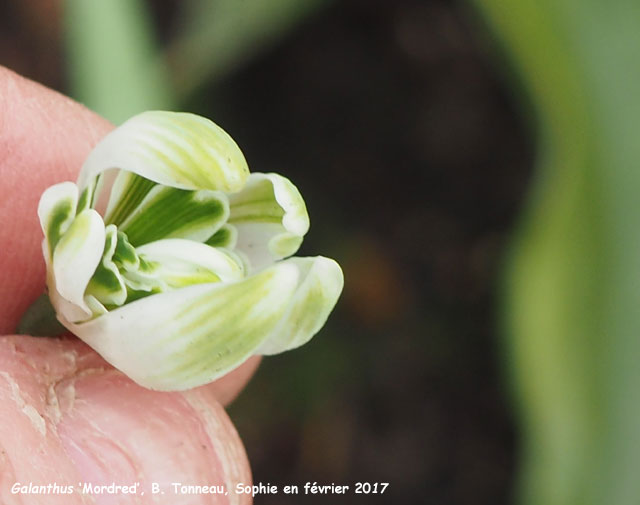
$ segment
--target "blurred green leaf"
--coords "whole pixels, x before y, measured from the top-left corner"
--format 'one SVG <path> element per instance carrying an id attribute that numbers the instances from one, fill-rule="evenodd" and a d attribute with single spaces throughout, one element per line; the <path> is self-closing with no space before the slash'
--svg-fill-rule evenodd
<path id="1" fill-rule="evenodd" d="M 513 376 L 520 406 L 525 440 L 521 492 L 522 503 L 541 505 L 637 504 L 640 496 L 640 375 L 640 102 L 635 95 L 640 78 L 640 3 L 634 0 L 607 2 L 568 0 L 475 0 L 511 55 L 539 112 L 538 178 L 512 253 L 508 274 L 506 306 Z"/>
<path id="2" fill-rule="evenodd" d="M 57 320 L 56 313 L 51 303 L 48 295 L 44 293 L 33 302 L 22 316 L 20 321 L 15 331 L 16 334 L 40 337 L 47 336 L 58 336 L 68 332 L 64 326 Z"/>
<path id="3" fill-rule="evenodd" d="M 102 1 L 80 0 L 65 0 L 65 30 L 70 80 L 73 96 L 100 114 L 118 124 L 131 116 L 145 110 L 174 108 L 167 70 L 159 56 L 153 36 L 151 22 L 143 0 L 114 0 Z"/>
<path id="4" fill-rule="evenodd" d="M 167 58 L 171 66 L 174 85 L 178 95 L 183 98 L 204 82 L 218 79 L 252 56 L 264 50 L 285 33 L 321 7 L 330 4 L 329 0 L 192 0 L 182 2 L 183 16 L 180 32 L 167 50 Z"/>

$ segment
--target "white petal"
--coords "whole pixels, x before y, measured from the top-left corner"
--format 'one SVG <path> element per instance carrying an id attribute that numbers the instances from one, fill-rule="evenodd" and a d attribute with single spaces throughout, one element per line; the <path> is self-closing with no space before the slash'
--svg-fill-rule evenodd
<path id="1" fill-rule="evenodd" d="M 231 211 L 229 221 L 238 231 L 236 248 L 247 257 L 254 272 L 280 259 L 290 256 L 296 252 L 309 228 L 309 220 L 304 201 L 296 187 L 287 179 L 277 174 L 252 173 L 241 192 L 229 196 Z"/>
<path id="2" fill-rule="evenodd" d="M 107 135 L 90 154 L 83 166 L 77 183 L 81 189 L 99 173 L 114 168 L 132 172 L 152 181 L 168 186 L 184 189 L 206 189 L 232 192 L 241 189 L 248 176 L 248 169 L 243 154 L 230 136 L 219 127 L 207 119 L 193 114 L 161 111 L 149 111 L 135 116 Z"/>
<path id="3" fill-rule="evenodd" d="M 232 282 L 240 280 L 244 277 L 243 263 L 232 252 L 219 249 L 200 243 L 182 239 L 166 239 L 147 244 L 136 249 L 140 257 L 149 262 L 154 262 L 153 275 L 164 282 L 170 287 L 174 288 L 207 282 Z"/>
<path id="4" fill-rule="evenodd" d="M 84 295 L 86 288 L 102 257 L 105 244 L 105 228 L 101 216 L 93 209 L 87 209 L 79 214 L 57 244 L 53 256 L 52 269 L 55 289 L 59 295 L 69 303 L 78 307 L 81 312 L 74 311 L 72 316 L 67 305 L 63 303 L 56 304 L 52 296 L 52 302 L 59 314 L 66 319 L 76 322 L 81 313 L 90 318 L 91 312 L 84 300 Z"/>
<path id="5" fill-rule="evenodd" d="M 257 351 L 261 354 L 272 355 L 301 346 L 307 342 L 322 328 L 340 296 L 343 286 L 343 276 L 341 268 L 334 260 L 323 257 L 313 258 L 291 258 L 280 263 L 295 265 L 300 271 L 299 284 L 294 295 L 289 303 L 286 313 L 280 323 Z"/>
<path id="6" fill-rule="evenodd" d="M 91 346 L 109 362 L 140 384 L 151 389 L 166 390 L 183 390 L 213 381 L 243 363 L 262 343 L 281 320 L 298 283 L 300 270 L 293 264 L 278 264 L 250 278 L 231 284 L 202 284 L 151 296 L 126 305 L 82 324 L 71 324 L 67 321 L 62 321 L 71 331 Z"/>

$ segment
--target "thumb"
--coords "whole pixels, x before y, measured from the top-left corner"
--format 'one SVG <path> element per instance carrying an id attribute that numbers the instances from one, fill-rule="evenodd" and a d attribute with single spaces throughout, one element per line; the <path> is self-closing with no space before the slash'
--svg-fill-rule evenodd
<path id="1" fill-rule="evenodd" d="M 26 337 L 1 337 L 0 342 L 0 407 L 0 498 L 0 503 L 65 504 L 87 503 L 87 497 L 81 494 L 83 484 L 137 486 L 131 495 L 119 491 L 93 496 L 97 503 L 164 503 L 168 504 L 183 503 L 185 496 L 170 483 L 222 486 L 228 494 L 209 494 L 189 495 L 189 504 L 249 504 L 252 500 L 246 495 L 235 495 L 237 483 L 250 484 L 251 478 L 248 462 L 239 438 L 223 409 L 204 388 L 182 393 L 164 393 L 148 391 L 138 386 L 108 365 L 85 345 L 75 339 L 41 339 Z M 56 483 L 59 487 L 48 493 L 32 493 L 34 487 Z"/>

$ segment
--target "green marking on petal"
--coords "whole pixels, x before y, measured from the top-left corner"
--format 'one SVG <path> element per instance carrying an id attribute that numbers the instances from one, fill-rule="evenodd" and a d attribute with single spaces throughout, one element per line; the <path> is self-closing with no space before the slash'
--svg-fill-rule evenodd
<path id="1" fill-rule="evenodd" d="M 144 258 L 139 258 L 140 262 L 140 267 L 139 265 L 138 273 L 143 273 L 151 276 L 157 267 L 157 265 L 156 264 L 150 261 L 148 261 Z"/>
<path id="2" fill-rule="evenodd" d="M 141 299 L 149 296 L 163 292 L 158 288 L 152 288 L 148 290 L 139 289 L 135 289 L 127 286 L 127 304 Z"/>
<path id="3" fill-rule="evenodd" d="M 138 207 L 145 197 L 157 183 L 145 178 L 130 172 L 120 171 L 116 177 L 112 187 L 105 215 L 105 223 L 119 225 Z"/>
<path id="4" fill-rule="evenodd" d="M 289 256 L 299 249 L 303 241 L 303 237 L 289 233 L 282 233 L 275 236 L 269 241 L 269 249 L 275 257 L 282 258 Z"/>
<path id="5" fill-rule="evenodd" d="M 127 290 L 121 275 L 113 258 L 118 242 L 118 232 L 115 225 L 108 225 L 105 230 L 106 234 L 104 250 L 102 260 L 98 265 L 86 289 L 85 295 L 91 295 L 103 305 L 107 306 L 109 305 L 118 306 L 123 304 L 127 297 Z"/>
<path id="6" fill-rule="evenodd" d="M 247 222 L 270 222 L 280 223 L 285 212 L 283 208 L 276 201 L 273 189 L 273 185 L 270 180 L 262 178 L 256 179 L 252 174 L 247 184 L 240 193 L 233 196 L 231 200 L 231 211 L 230 222 L 234 223 Z"/>
<path id="7" fill-rule="evenodd" d="M 83 166 L 78 181 L 79 187 L 84 187 L 90 179 L 108 169 L 117 168 L 167 186 L 193 190 L 202 189 L 234 192 L 242 188 L 249 174 L 244 156 L 232 138 L 218 126 L 209 120 L 192 114 L 160 111 L 150 111 L 135 116 L 105 137 L 90 154 Z"/>
<path id="8" fill-rule="evenodd" d="M 89 184 L 82 192 L 78 201 L 78 206 L 75 212 L 78 214 L 90 207 L 90 203 L 92 199 L 92 195 L 94 186 Z"/>
<path id="9" fill-rule="evenodd" d="M 237 241 L 237 232 L 236 228 L 232 225 L 227 224 L 221 227 L 215 234 L 205 241 L 205 245 L 206 244 L 213 247 L 223 247 L 231 249 L 234 248 Z"/>
<path id="10" fill-rule="evenodd" d="M 84 188 L 81 194 L 77 205 L 76 214 L 79 214 L 85 210 L 94 207 L 96 197 L 102 182 L 102 176 L 97 176 Z"/>
<path id="11" fill-rule="evenodd" d="M 97 300 L 106 305 L 114 305 L 118 306 L 123 304 L 126 299 L 126 289 L 117 269 L 111 269 L 101 263 L 94 274 L 88 286 L 88 293 L 92 294 Z"/>
<path id="12" fill-rule="evenodd" d="M 75 218 L 77 201 L 78 201 L 78 191 L 76 185 L 70 182 L 64 182 L 50 187 L 46 190 L 41 197 L 38 208 L 38 214 L 40 221 L 41 227 L 45 236 L 45 258 L 48 265 L 51 261 L 53 252 L 61 237 L 69 227 Z"/>
<path id="13" fill-rule="evenodd" d="M 63 235 L 63 231 L 66 227 L 72 221 L 74 213 L 73 204 L 70 200 L 62 200 L 56 204 L 52 211 L 47 227 L 46 234 L 48 238 L 48 242 L 49 250 L 54 250 L 60 239 Z"/>
<path id="14" fill-rule="evenodd" d="M 185 351 L 186 356 L 181 364 L 175 368 L 176 372 L 187 374 L 195 374 L 200 373 L 207 368 L 222 369 L 231 365 L 228 361 L 234 359 L 234 355 L 240 354 L 244 355 L 255 349 L 258 339 L 263 340 L 267 337 L 264 329 L 272 327 L 282 318 L 284 306 L 281 302 L 289 296 L 287 286 L 282 286 L 274 291 L 272 272 L 267 272 L 227 288 L 226 293 L 226 301 L 220 300 L 219 324 L 229 326 L 228 331 L 221 331 L 213 335 L 210 328 L 210 307 L 214 302 L 214 297 L 203 300 L 199 306 L 199 311 L 194 310 L 195 317 L 186 320 L 180 331 L 192 335 L 192 341 Z M 276 305 L 268 305 L 262 301 L 273 297 L 278 295 L 280 303 Z"/>
<path id="15" fill-rule="evenodd" d="M 195 191 L 182 190 L 168 187 L 156 186 L 148 194 L 132 214 L 121 224 L 120 229 L 127 234 L 130 243 L 137 246 L 165 238 L 186 238 L 197 241 L 204 241 L 217 231 L 225 222 L 229 213 L 227 199 L 223 193 L 205 190 Z"/>
<path id="16" fill-rule="evenodd" d="M 141 264 L 140 259 L 137 254 L 135 248 L 130 243 L 125 233 L 118 231 L 117 234 L 117 241 L 113 256 L 113 261 L 127 271 L 135 271 L 139 269 Z"/>
<path id="17" fill-rule="evenodd" d="M 168 374 L 172 379 L 187 383 L 207 377 L 217 376 L 238 366 L 255 351 L 281 319 L 298 279 L 298 273 L 284 265 L 278 265 L 242 282 L 230 285 L 193 305 L 183 315 L 184 324 L 179 327 L 182 334 L 190 336 L 184 349 L 176 354 L 173 365 Z"/>
<path id="18" fill-rule="evenodd" d="M 129 271 L 125 270 L 121 271 L 123 279 L 128 291 L 127 303 L 133 299 L 137 299 L 145 292 L 145 296 L 152 293 L 164 292 L 168 289 L 167 285 L 159 277 L 157 273 L 159 266 L 157 263 L 146 260 L 144 257 L 138 256 L 139 262 L 138 269 Z"/>

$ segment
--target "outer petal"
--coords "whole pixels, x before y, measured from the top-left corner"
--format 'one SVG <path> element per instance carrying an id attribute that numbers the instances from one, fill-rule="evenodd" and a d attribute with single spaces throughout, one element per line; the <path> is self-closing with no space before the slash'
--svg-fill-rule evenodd
<path id="1" fill-rule="evenodd" d="M 249 177 L 246 185 L 241 192 L 230 196 L 231 213 L 228 222 L 237 228 L 237 250 L 246 255 L 254 271 L 295 253 L 298 249 L 309 228 L 309 219 L 304 201 L 296 187 L 287 179 L 277 174 L 252 173 Z"/>
<path id="2" fill-rule="evenodd" d="M 107 170 L 117 168 L 140 175 L 145 178 L 164 185 L 185 189 L 206 189 L 233 192 L 242 188 L 248 176 L 248 168 L 242 152 L 230 136 L 219 127 L 209 120 L 193 114 L 161 111 L 149 111 L 135 116 L 107 135 L 90 154 L 83 166 L 77 184 L 82 189 L 99 174 Z"/>
<path id="3" fill-rule="evenodd" d="M 296 264 L 279 264 L 243 281 L 230 284 L 206 284 L 193 286 L 166 293 L 153 295 L 129 304 L 82 324 L 72 324 L 67 321 L 62 321 L 71 331 L 91 346 L 108 361 L 144 387 L 160 390 L 183 390 L 213 381 L 238 366 L 254 353 L 283 317 L 299 281 L 299 270 Z"/>
<path id="4" fill-rule="evenodd" d="M 313 258 L 291 258 L 282 262 L 295 265 L 299 268 L 300 272 L 299 284 L 294 295 L 290 301 L 285 315 L 279 324 L 258 350 L 259 353 L 268 355 L 275 354 L 298 347 L 306 343 L 321 329 L 338 300 L 343 287 L 343 274 L 341 268 L 334 260 L 323 257 Z"/>

